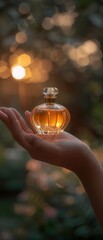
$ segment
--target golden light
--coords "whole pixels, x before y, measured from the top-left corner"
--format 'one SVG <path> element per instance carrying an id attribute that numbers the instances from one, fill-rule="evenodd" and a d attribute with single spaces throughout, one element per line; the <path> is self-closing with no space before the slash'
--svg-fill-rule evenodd
<path id="1" fill-rule="evenodd" d="M 17 66 L 13 66 L 11 69 L 12 75 L 16 80 L 20 80 L 24 78 L 26 74 L 25 68 L 20 65 L 15 65 Z"/>
<path id="2" fill-rule="evenodd" d="M 27 54 L 24 53 L 22 54 L 18 57 L 18 64 L 23 65 L 21 66 L 26 67 L 30 65 L 31 63 L 31 57 Z"/>

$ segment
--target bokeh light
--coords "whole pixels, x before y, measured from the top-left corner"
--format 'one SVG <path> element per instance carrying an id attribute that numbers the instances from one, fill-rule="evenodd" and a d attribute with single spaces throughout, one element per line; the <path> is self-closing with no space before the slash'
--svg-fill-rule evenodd
<path id="1" fill-rule="evenodd" d="M 25 76 L 25 68 L 21 67 L 23 66 L 17 65 L 15 67 L 14 65 L 11 69 L 12 75 L 16 80 L 20 80 L 24 78 Z"/>
<path id="2" fill-rule="evenodd" d="M 55 26 L 61 27 L 63 29 L 68 28 L 68 29 L 72 27 L 73 26 L 75 22 L 75 18 L 78 16 L 78 13 L 74 11 L 74 7 L 73 10 L 71 7 L 71 9 L 65 12 L 60 13 L 60 12 L 55 13 L 52 17 L 53 21 Z"/>
<path id="3" fill-rule="evenodd" d="M 82 68 L 90 66 L 94 67 L 96 62 L 97 67 L 99 68 L 101 65 L 102 51 L 101 53 L 100 47 L 97 41 L 91 40 L 89 40 L 82 43 L 79 43 L 75 45 L 71 44 L 64 44 L 62 48 L 63 51 L 68 57 L 72 62 L 76 68 L 77 67 Z"/>
<path id="4" fill-rule="evenodd" d="M 47 17 L 43 19 L 42 26 L 45 30 L 51 30 L 53 28 L 54 24 L 54 22 L 52 18 L 48 17 Z"/>
<path id="5" fill-rule="evenodd" d="M 19 6 L 19 12 L 24 15 L 26 15 L 30 13 L 30 5 L 28 3 L 24 2 L 22 2 Z"/>
<path id="6" fill-rule="evenodd" d="M 6 62 L 2 60 L 0 60 L 0 76 L 2 79 L 6 79 L 10 77 L 11 73 L 10 74 L 10 70 Z"/>
<path id="7" fill-rule="evenodd" d="M 92 54 L 96 52 L 97 50 L 98 52 L 98 47 L 97 43 L 92 40 L 87 40 L 89 41 L 86 41 L 83 45 L 84 50 L 89 54 Z"/>
<path id="8" fill-rule="evenodd" d="M 18 64 L 19 64 L 24 67 L 26 67 L 30 65 L 31 63 L 31 58 L 28 54 L 24 53 L 19 56 L 18 57 Z"/>
<path id="9" fill-rule="evenodd" d="M 21 31 L 17 33 L 16 34 L 15 38 L 17 43 L 22 44 L 26 42 L 27 40 L 27 34 L 24 32 Z"/>

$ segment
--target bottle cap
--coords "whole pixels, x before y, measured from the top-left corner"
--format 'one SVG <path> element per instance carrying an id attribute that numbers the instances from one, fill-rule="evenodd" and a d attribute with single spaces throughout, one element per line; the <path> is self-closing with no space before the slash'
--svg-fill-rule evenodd
<path id="1" fill-rule="evenodd" d="M 43 89 L 43 93 L 44 97 L 50 97 L 55 98 L 58 93 L 59 95 L 59 89 L 55 87 L 47 87 Z"/>

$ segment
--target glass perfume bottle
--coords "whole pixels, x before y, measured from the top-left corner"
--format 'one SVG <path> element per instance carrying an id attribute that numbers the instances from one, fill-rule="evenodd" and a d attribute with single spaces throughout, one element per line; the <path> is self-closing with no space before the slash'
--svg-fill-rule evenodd
<path id="1" fill-rule="evenodd" d="M 40 105 L 35 107 L 31 112 L 30 120 L 31 122 L 32 127 L 40 134 L 57 134 L 64 130 L 67 126 L 70 120 L 70 113 L 68 110 L 68 109 L 61 105 L 56 103 L 55 101 L 58 93 L 59 93 L 59 90 L 57 88 L 53 87 L 48 87 L 43 89 L 43 93 L 45 101 L 44 103 Z"/>

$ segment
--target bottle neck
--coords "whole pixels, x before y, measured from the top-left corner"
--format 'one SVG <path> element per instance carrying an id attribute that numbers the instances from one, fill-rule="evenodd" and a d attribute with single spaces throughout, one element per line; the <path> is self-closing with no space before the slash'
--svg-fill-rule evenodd
<path id="1" fill-rule="evenodd" d="M 50 97 L 45 97 L 45 103 L 50 104 L 56 103 L 55 102 L 55 98 L 53 97 L 54 98 Z"/>

